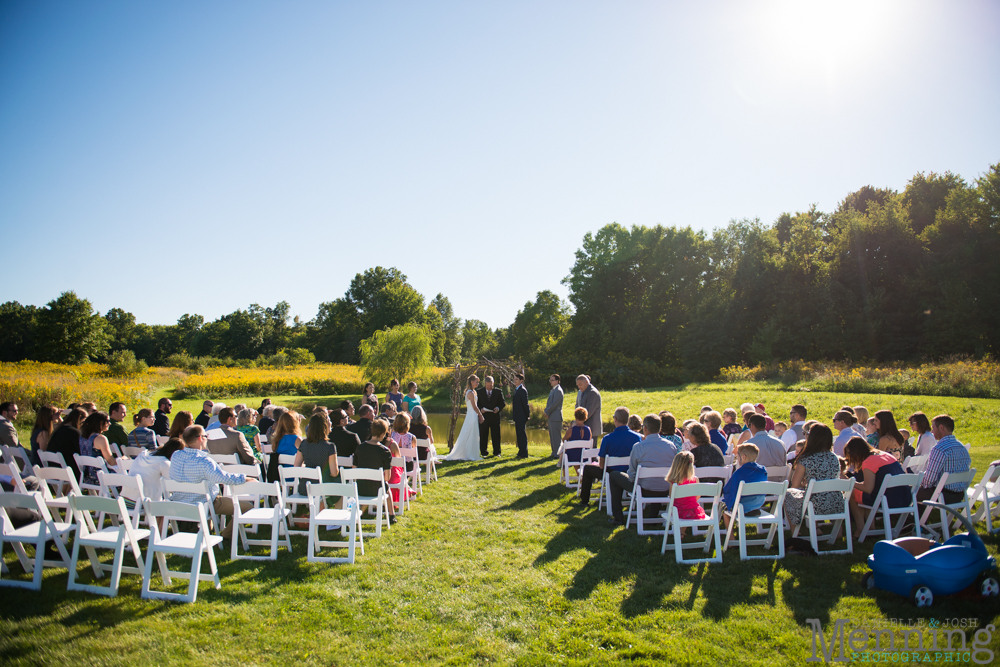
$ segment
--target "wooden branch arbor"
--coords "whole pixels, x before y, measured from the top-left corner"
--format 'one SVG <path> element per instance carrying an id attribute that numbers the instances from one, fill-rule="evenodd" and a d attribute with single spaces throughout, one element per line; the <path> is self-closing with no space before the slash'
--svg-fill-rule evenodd
<path id="1" fill-rule="evenodd" d="M 464 401 L 465 388 L 469 377 L 475 374 L 482 380 L 487 375 L 493 376 L 495 385 L 500 387 L 508 386 L 508 396 L 516 385 L 515 374 L 524 372 L 523 362 L 519 359 L 493 360 L 483 356 L 474 364 L 463 366 L 456 364 L 453 371 L 452 408 L 448 440 L 449 450 L 454 446 L 455 438 L 455 430 L 461 406 Z"/>

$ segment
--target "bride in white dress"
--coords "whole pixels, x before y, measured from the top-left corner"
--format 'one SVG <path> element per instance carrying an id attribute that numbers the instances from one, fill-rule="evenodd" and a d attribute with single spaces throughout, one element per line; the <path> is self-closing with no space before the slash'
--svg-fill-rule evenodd
<path id="1" fill-rule="evenodd" d="M 479 378 L 473 374 L 469 379 L 465 394 L 467 411 L 463 425 L 454 447 L 445 458 L 446 461 L 475 461 L 481 459 L 480 450 L 480 440 L 479 425 L 485 420 L 478 406 L 476 390 L 479 384 Z"/>

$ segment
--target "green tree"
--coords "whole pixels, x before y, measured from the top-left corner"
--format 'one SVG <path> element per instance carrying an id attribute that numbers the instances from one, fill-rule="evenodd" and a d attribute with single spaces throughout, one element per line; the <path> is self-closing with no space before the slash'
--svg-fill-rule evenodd
<path id="1" fill-rule="evenodd" d="M 927 175 L 920 171 L 908 183 L 902 195 L 902 203 L 907 207 L 911 224 L 916 234 L 921 234 L 926 228 L 934 223 L 938 211 L 945 208 L 948 196 L 955 188 L 962 188 L 966 186 L 965 182 L 959 177 L 949 172 L 939 175 L 933 172 Z"/>
<path id="2" fill-rule="evenodd" d="M 23 306 L 15 300 L 0 305 L 0 361 L 19 361 L 31 358 L 32 352 L 35 346 L 33 337 L 35 330 L 38 310 L 34 305 Z"/>
<path id="3" fill-rule="evenodd" d="M 464 362 L 475 362 L 480 356 L 496 356 L 497 341 L 493 332 L 486 323 L 475 319 L 465 320 L 462 331 L 462 338 L 463 344 L 461 357 Z"/>
<path id="4" fill-rule="evenodd" d="M 370 337 L 362 340 L 360 346 L 362 370 L 366 379 L 378 386 L 386 385 L 393 377 L 405 383 L 406 379 L 415 377 L 428 368 L 431 363 L 431 352 L 430 337 L 422 326 L 409 323 L 376 332 Z"/>
<path id="5" fill-rule="evenodd" d="M 568 331 L 570 319 L 570 306 L 549 290 L 544 290 L 537 293 L 536 300 L 525 304 L 523 310 L 519 310 L 509 331 L 513 339 L 513 355 L 524 357 L 539 351 L 546 351 L 554 346 Z"/>
<path id="6" fill-rule="evenodd" d="M 111 337 L 111 350 L 116 351 L 131 348 L 133 344 L 133 336 L 135 332 L 136 324 L 136 319 L 134 315 L 119 308 L 112 308 L 106 313 L 105 318 L 107 325 L 107 330 Z"/>
<path id="7" fill-rule="evenodd" d="M 95 311 L 88 300 L 79 298 L 73 291 L 67 291 L 49 303 L 38 312 L 34 356 L 37 360 L 61 363 L 81 363 L 103 356 L 110 347 L 110 336 L 106 329 L 106 323 L 103 317 Z"/>

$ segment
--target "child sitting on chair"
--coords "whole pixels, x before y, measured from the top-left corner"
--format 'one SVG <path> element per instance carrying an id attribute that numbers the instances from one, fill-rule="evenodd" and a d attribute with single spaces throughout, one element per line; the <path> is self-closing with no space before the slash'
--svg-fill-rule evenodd
<path id="1" fill-rule="evenodd" d="M 739 465 L 725 485 L 723 491 L 723 516 L 727 530 L 731 521 L 731 516 L 735 511 L 736 496 L 741 482 L 751 483 L 767 481 L 767 469 L 755 462 L 759 454 L 759 448 L 753 444 L 744 444 L 737 449 L 737 458 Z M 763 506 L 766 496 L 761 495 L 742 496 L 740 503 L 744 510 L 744 515 L 753 516 L 759 514 L 759 509 Z"/>
<path id="2" fill-rule="evenodd" d="M 775 423 L 774 430 L 774 436 L 780 439 L 784 433 L 788 430 L 788 425 L 785 421 L 780 421 Z"/>
<path id="3" fill-rule="evenodd" d="M 694 457 L 692 453 L 687 451 L 681 451 L 674 456 L 672 464 L 666 480 L 670 485 L 670 491 L 676 485 L 680 486 L 699 482 L 694 473 Z M 678 499 L 673 502 L 673 507 L 677 509 L 679 519 L 684 520 L 705 519 L 706 515 L 696 496 Z M 683 538 L 686 529 L 680 531 Z"/>

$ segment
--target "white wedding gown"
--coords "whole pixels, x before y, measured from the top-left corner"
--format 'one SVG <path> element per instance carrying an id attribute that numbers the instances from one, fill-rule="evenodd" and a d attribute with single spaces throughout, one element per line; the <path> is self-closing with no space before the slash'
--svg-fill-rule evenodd
<path id="1" fill-rule="evenodd" d="M 445 457 L 445 461 L 475 461 L 481 459 L 480 446 L 479 421 L 472 401 L 467 397 L 466 402 L 467 409 L 464 423 L 452 451 Z"/>

